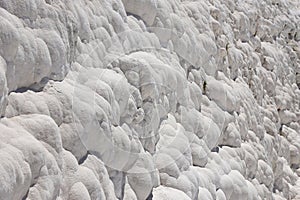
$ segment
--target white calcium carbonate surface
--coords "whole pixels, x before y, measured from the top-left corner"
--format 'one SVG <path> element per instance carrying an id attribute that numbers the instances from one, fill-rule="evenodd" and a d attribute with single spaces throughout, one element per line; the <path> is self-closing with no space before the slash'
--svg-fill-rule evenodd
<path id="1" fill-rule="evenodd" d="M 118 199 L 133 200 L 189 200 L 263 200 L 300 199 L 300 2 L 295 0 L 77 0 L 0 0 L 0 200 L 114 200 Z"/>

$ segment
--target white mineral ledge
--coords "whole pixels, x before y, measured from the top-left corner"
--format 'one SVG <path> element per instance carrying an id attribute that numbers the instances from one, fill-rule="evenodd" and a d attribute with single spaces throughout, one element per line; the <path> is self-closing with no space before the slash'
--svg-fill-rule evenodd
<path id="1" fill-rule="evenodd" d="M 0 0 L 0 200 L 189 200 L 300 200 L 300 0 L 251 0 L 245 1 L 223 0 L 64 0 Z"/>

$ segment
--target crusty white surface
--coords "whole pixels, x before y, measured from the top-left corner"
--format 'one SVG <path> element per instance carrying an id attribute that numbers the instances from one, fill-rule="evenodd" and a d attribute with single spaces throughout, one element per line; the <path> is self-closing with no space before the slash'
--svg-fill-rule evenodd
<path id="1" fill-rule="evenodd" d="M 1 110 L 0 131 L 0 200 L 17 200 L 21 199 L 40 200 L 75 200 L 112 199 L 143 200 L 152 197 L 157 200 L 186 199 L 250 200 L 269 199 L 300 199 L 300 13 L 300 3 L 296 0 L 248 0 L 244 1 L 220 0 L 191 1 L 186 0 L 0 0 L 0 106 Z"/>

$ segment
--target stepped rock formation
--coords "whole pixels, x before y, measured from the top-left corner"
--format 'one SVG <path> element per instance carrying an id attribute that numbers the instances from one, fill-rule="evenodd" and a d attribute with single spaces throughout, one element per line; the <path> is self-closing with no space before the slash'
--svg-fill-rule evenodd
<path id="1" fill-rule="evenodd" d="M 114 200 L 118 199 L 131 200 L 198 200 L 263 200 L 300 199 L 300 4 L 298 0 L 74 0 L 0 0 L 0 200 Z"/>

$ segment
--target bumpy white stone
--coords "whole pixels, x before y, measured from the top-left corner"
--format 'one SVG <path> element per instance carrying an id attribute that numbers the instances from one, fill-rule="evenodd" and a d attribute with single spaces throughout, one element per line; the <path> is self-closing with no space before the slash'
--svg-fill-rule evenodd
<path id="1" fill-rule="evenodd" d="M 293 0 L 242 1 L 224 0 L 189 1 L 173 0 L 79 0 L 75 1 L 39 0 L 0 0 L 0 200 L 37 199 L 81 200 L 104 199 L 112 200 L 121 199 L 135 200 L 154 199 L 216 199 L 220 200 L 253 199 L 298 199 L 300 195 L 300 39 L 300 2 Z"/>

